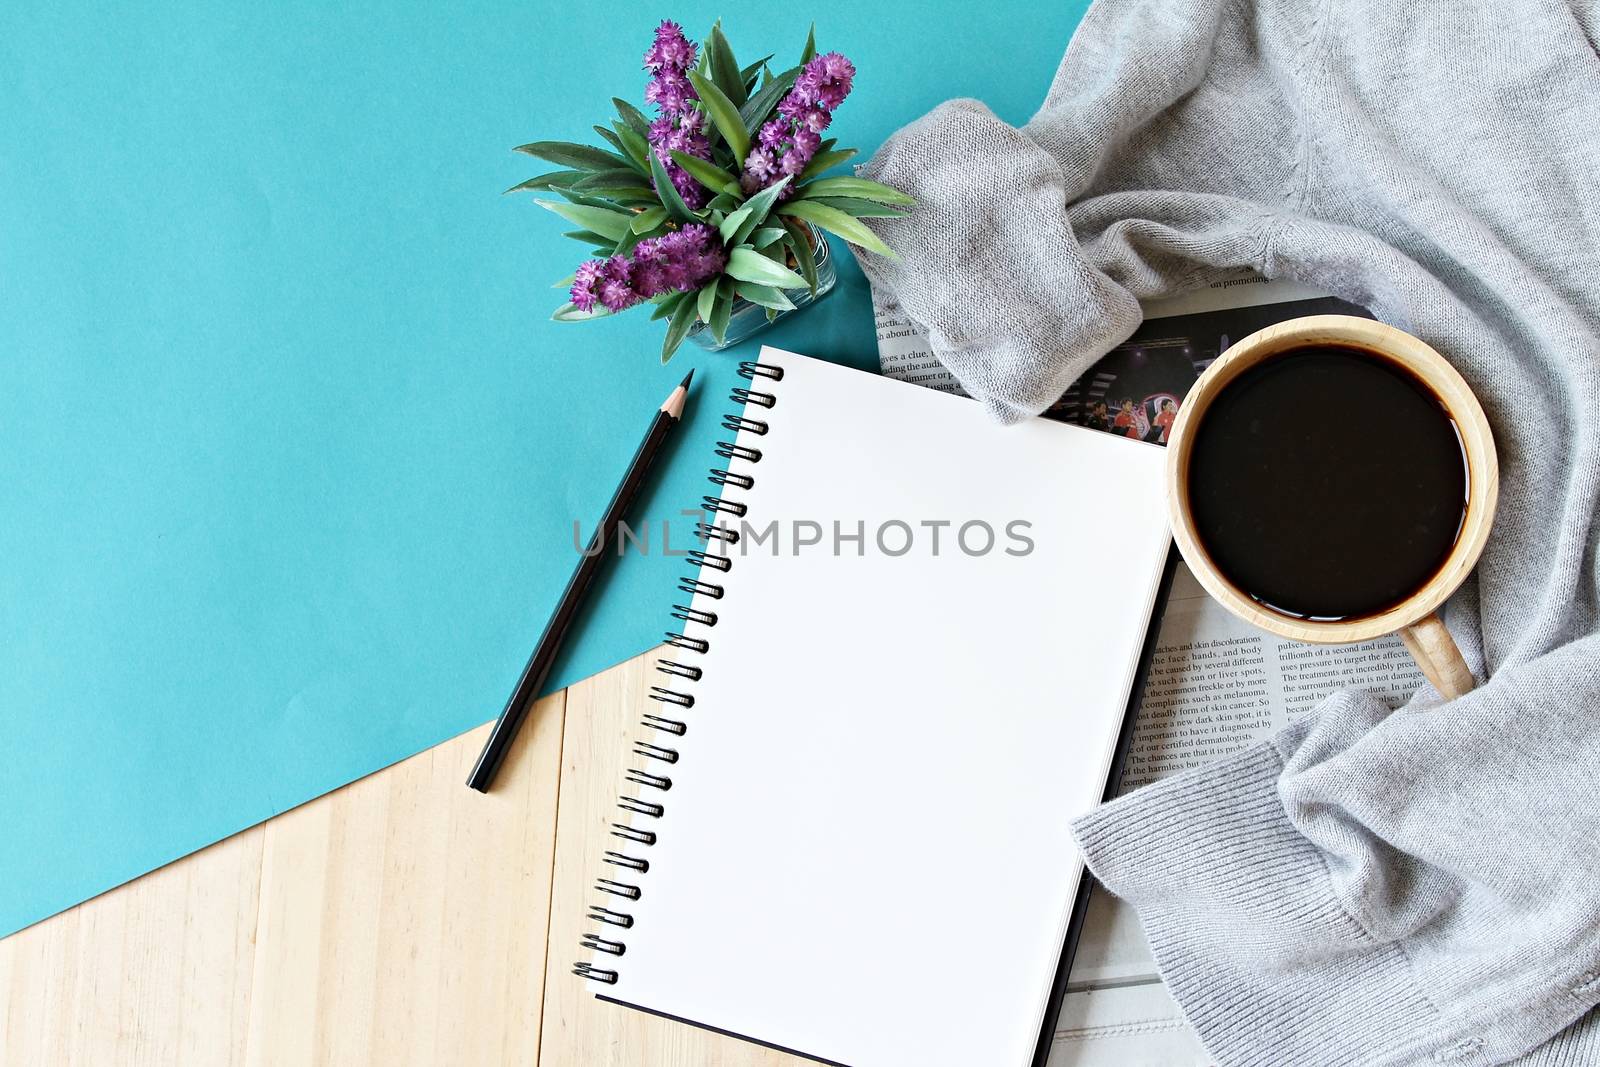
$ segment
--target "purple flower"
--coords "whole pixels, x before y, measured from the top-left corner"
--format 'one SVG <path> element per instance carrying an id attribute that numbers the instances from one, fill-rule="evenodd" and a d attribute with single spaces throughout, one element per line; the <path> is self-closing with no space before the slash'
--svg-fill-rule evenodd
<path id="1" fill-rule="evenodd" d="M 699 210 L 709 198 L 705 189 L 691 176 L 668 157 L 663 165 L 671 185 L 690 210 Z M 664 153 L 663 149 L 657 148 L 658 159 Z M 688 153 L 695 155 L 699 153 Z"/>
<path id="2" fill-rule="evenodd" d="M 710 160 L 710 145 L 705 133 L 705 116 L 696 107 L 698 96 L 685 74 L 697 59 L 698 47 L 685 38 L 679 25 L 667 19 L 658 26 L 653 43 L 644 55 L 644 66 L 653 76 L 645 91 L 646 101 L 657 106 L 659 115 L 650 123 L 647 139 L 677 193 L 690 209 L 699 209 L 708 198 L 705 189 L 672 159 L 672 151 Z"/>
<path id="3" fill-rule="evenodd" d="M 776 174 L 776 163 L 773 150 L 767 147 L 752 149 L 745 161 L 745 172 L 750 175 L 759 183 L 765 183 Z"/>
<path id="4" fill-rule="evenodd" d="M 633 257 L 636 267 L 641 264 L 652 264 L 660 262 L 666 254 L 661 247 L 661 238 L 646 238 L 637 243 L 633 251 Z"/>
<path id="5" fill-rule="evenodd" d="M 817 105 L 830 112 L 837 109 L 851 90 L 855 71 L 853 64 L 844 56 L 834 51 L 813 58 L 806 66 L 796 80 L 794 90 L 809 102 Z"/>
<path id="6" fill-rule="evenodd" d="M 789 123 L 779 119 L 775 119 L 763 124 L 759 130 L 758 139 L 762 147 L 771 150 L 780 148 L 787 138 L 790 128 Z"/>
<path id="7" fill-rule="evenodd" d="M 599 273 L 598 296 L 600 303 L 614 313 L 625 309 L 637 301 L 638 296 L 632 287 L 632 264 L 626 257 L 615 255 L 605 261 Z"/>
<path id="8" fill-rule="evenodd" d="M 681 126 L 667 132 L 660 139 L 658 154 L 664 163 L 672 162 L 667 150 L 683 152 L 705 158 L 705 154 L 709 152 L 709 142 L 705 135 Z"/>
<path id="9" fill-rule="evenodd" d="M 665 283 L 662 267 L 658 264 L 646 262 L 636 262 L 634 267 L 633 280 L 635 289 L 642 295 L 647 294 L 654 294 L 667 291 L 669 287 Z"/>
<path id="10" fill-rule="evenodd" d="M 637 301 L 637 296 L 628 283 L 608 280 L 601 284 L 599 298 L 602 305 L 613 312 L 620 312 Z"/>
<path id="11" fill-rule="evenodd" d="M 679 291 L 689 289 L 690 269 L 691 263 L 689 257 L 679 257 L 670 259 L 660 266 L 660 279 L 661 291 Z"/>
<path id="12" fill-rule="evenodd" d="M 749 194 L 786 176 L 795 177 L 803 173 L 820 148 L 822 132 L 830 126 L 833 112 L 851 91 L 855 70 L 853 64 L 840 53 L 832 52 L 812 58 L 796 78 L 794 85 L 777 106 L 777 116 L 761 126 L 758 137 L 760 149 L 751 152 L 745 161 L 740 181 L 742 190 Z"/>
<path id="13" fill-rule="evenodd" d="M 659 106 L 663 116 L 669 118 L 688 111 L 698 98 L 685 73 L 696 61 L 697 47 L 685 38 L 680 27 L 669 20 L 661 23 L 656 32 L 655 40 L 644 56 L 644 67 L 654 75 L 645 92 L 645 100 Z"/>
<path id="14" fill-rule="evenodd" d="M 695 223 L 683 226 L 680 230 L 640 241 L 634 248 L 632 257 L 613 256 L 605 260 L 590 260 L 578 266 L 571 292 L 572 301 L 581 311 L 591 311 L 597 302 L 610 311 L 617 312 L 664 293 L 694 290 L 722 271 L 726 263 L 726 254 L 717 232 L 707 225 Z"/>
<path id="15" fill-rule="evenodd" d="M 642 295 L 653 296 L 669 291 L 686 291 L 697 288 L 713 275 L 720 273 L 726 261 L 720 238 L 712 228 L 704 224 L 694 223 L 660 237 L 646 253 L 659 272 L 657 287 L 648 292 L 641 289 Z"/>
<path id="16" fill-rule="evenodd" d="M 574 280 L 570 293 L 571 302 L 582 311 L 587 312 L 592 310 L 597 299 L 596 288 L 604 262 L 597 260 L 591 260 L 580 265 L 575 273 Z"/>
<path id="17" fill-rule="evenodd" d="M 813 108 L 806 111 L 801 119 L 801 123 L 806 129 L 819 134 L 827 129 L 831 122 L 831 114 L 827 111 L 820 108 Z"/>
<path id="18" fill-rule="evenodd" d="M 697 46 L 685 38 L 681 26 L 670 20 L 664 20 L 657 29 L 654 41 L 645 54 L 643 60 L 645 68 L 653 73 L 669 67 L 681 71 L 694 65 L 697 57 Z"/>
<path id="19" fill-rule="evenodd" d="M 790 154 L 798 154 L 803 156 L 808 163 L 820 147 L 821 139 L 819 135 L 807 128 L 802 127 L 794 132 L 793 139 L 793 148 Z"/>
<path id="20" fill-rule="evenodd" d="M 690 272 L 696 280 L 692 286 L 697 288 L 713 277 L 722 273 L 726 265 L 727 257 L 720 245 L 712 249 L 696 255 Z"/>
<path id="21" fill-rule="evenodd" d="M 661 71 L 647 86 L 645 96 L 647 102 L 658 105 L 663 115 L 676 115 L 688 110 L 698 98 L 692 86 L 682 71 L 668 68 Z"/>
<path id="22" fill-rule="evenodd" d="M 696 180 L 680 167 L 674 164 L 669 173 L 669 178 L 680 197 L 691 210 L 697 210 L 704 205 L 707 198 L 705 189 Z"/>
<path id="23" fill-rule="evenodd" d="M 814 58 L 814 64 L 819 65 L 830 79 L 847 83 L 852 80 L 856 70 L 850 60 L 838 52 L 830 52 Z"/>
<path id="24" fill-rule="evenodd" d="M 835 83 L 821 87 L 814 98 L 816 103 L 829 111 L 835 110 L 840 106 L 850 90 L 848 82 L 842 85 Z"/>

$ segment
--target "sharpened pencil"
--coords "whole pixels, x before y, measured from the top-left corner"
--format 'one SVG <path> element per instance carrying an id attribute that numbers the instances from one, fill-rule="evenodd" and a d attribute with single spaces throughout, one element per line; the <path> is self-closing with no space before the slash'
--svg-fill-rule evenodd
<path id="1" fill-rule="evenodd" d="M 595 576 L 609 557 L 622 522 L 661 453 L 663 444 L 682 418 L 693 373 L 692 369 L 660 406 L 571 577 L 487 741 L 466 784 L 478 791 L 487 792 L 527 713 L 542 688 L 564 640 Z"/>

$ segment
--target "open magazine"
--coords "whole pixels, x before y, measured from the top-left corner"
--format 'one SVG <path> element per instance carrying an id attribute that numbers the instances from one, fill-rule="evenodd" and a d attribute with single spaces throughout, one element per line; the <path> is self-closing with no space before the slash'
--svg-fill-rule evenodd
<path id="1" fill-rule="evenodd" d="M 1395 707 L 1404 702 L 1424 679 L 1396 637 L 1350 646 L 1305 645 L 1276 638 L 1234 617 L 1209 597 L 1181 563 L 1159 626 L 1158 640 L 1124 771 L 1123 791 L 1228 755 L 1283 728 L 1336 689 L 1356 687 L 1377 691 Z M 1264 280 L 1247 271 L 1198 292 L 1145 306 L 1145 322 L 1132 337 L 1102 358 L 1046 412 L 1047 417 L 1164 445 L 1177 410 L 1197 375 L 1235 341 L 1271 323 L 1305 315 L 1333 313 L 1369 315 L 1364 309 L 1296 285 Z M 1095 887 L 1059 1019 L 1050 1067 L 1209 1067 L 1211 1061 L 1162 984 L 1133 910 Z M 884 375 L 954 393 L 963 391 L 935 357 L 925 336 L 892 304 L 875 302 L 881 368 Z M 1090 506 L 1115 508 L 1114 498 Z"/>

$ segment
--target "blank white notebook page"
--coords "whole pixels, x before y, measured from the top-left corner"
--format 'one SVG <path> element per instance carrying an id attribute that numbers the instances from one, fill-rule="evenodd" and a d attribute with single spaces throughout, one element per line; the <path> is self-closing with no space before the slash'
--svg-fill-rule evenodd
<path id="1" fill-rule="evenodd" d="M 619 976 L 601 995 L 851 1067 L 1025 1067 L 1034 1049 L 1083 868 L 1067 824 L 1101 798 L 1169 544 L 1161 487 L 1164 449 L 1042 419 L 1002 428 L 974 402 L 767 348 L 760 361 L 783 369 L 782 381 L 754 380 L 776 402 L 743 412 L 769 432 L 739 431 L 737 443 L 761 455 L 721 464 L 754 486 L 726 485 L 721 498 L 747 506 L 741 543 L 721 546 L 732 567 L 698 576 L 725 588 L 723 597 L 696 596 L 692 607 L 716 614 L 715 624 L 682 627 L 710 648 L 671 654 L 704 672 L 700 680 L 657 679 L 695 698 L 692 708 L 647 708 L 687 723 L 685 735 L 640 733 L 680 751 L 677 763 L 631 763 L 671 779 L 670 788 L 638 790 L 661 814 L 632 817 L 656 842 L 624 846 L 650 865 L 644 873 L 608 866 L 603 875 L 640 888 L 637 902 L 598 901 L 635 918 L 628 930 L 598 929 L 627 946 L 624 955 L 594 957 Z"/>

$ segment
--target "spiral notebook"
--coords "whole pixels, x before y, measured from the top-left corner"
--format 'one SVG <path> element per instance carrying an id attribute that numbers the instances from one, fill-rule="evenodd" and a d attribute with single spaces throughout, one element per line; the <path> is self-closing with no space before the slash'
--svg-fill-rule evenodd
<path id="1" fill-rule="evenodd" d="M 1100 801 L 1115 763 L 1170 545 L 1162 494 L 1163 448 L 1042 419 L 1001 428 L 974 402 L 769 348 L 739 369 L 750 385 L 735 392 L 701 531 L 705 549 L 692 554 L 653 702 L 644 714 L 614 843 L 595 884 L 585 960 L 576 966 L 602 998 L 834 1064 L 856 1067 L 1025 1067 L 1045 1060 L 1086 876 L 1067 823 Z"/>

